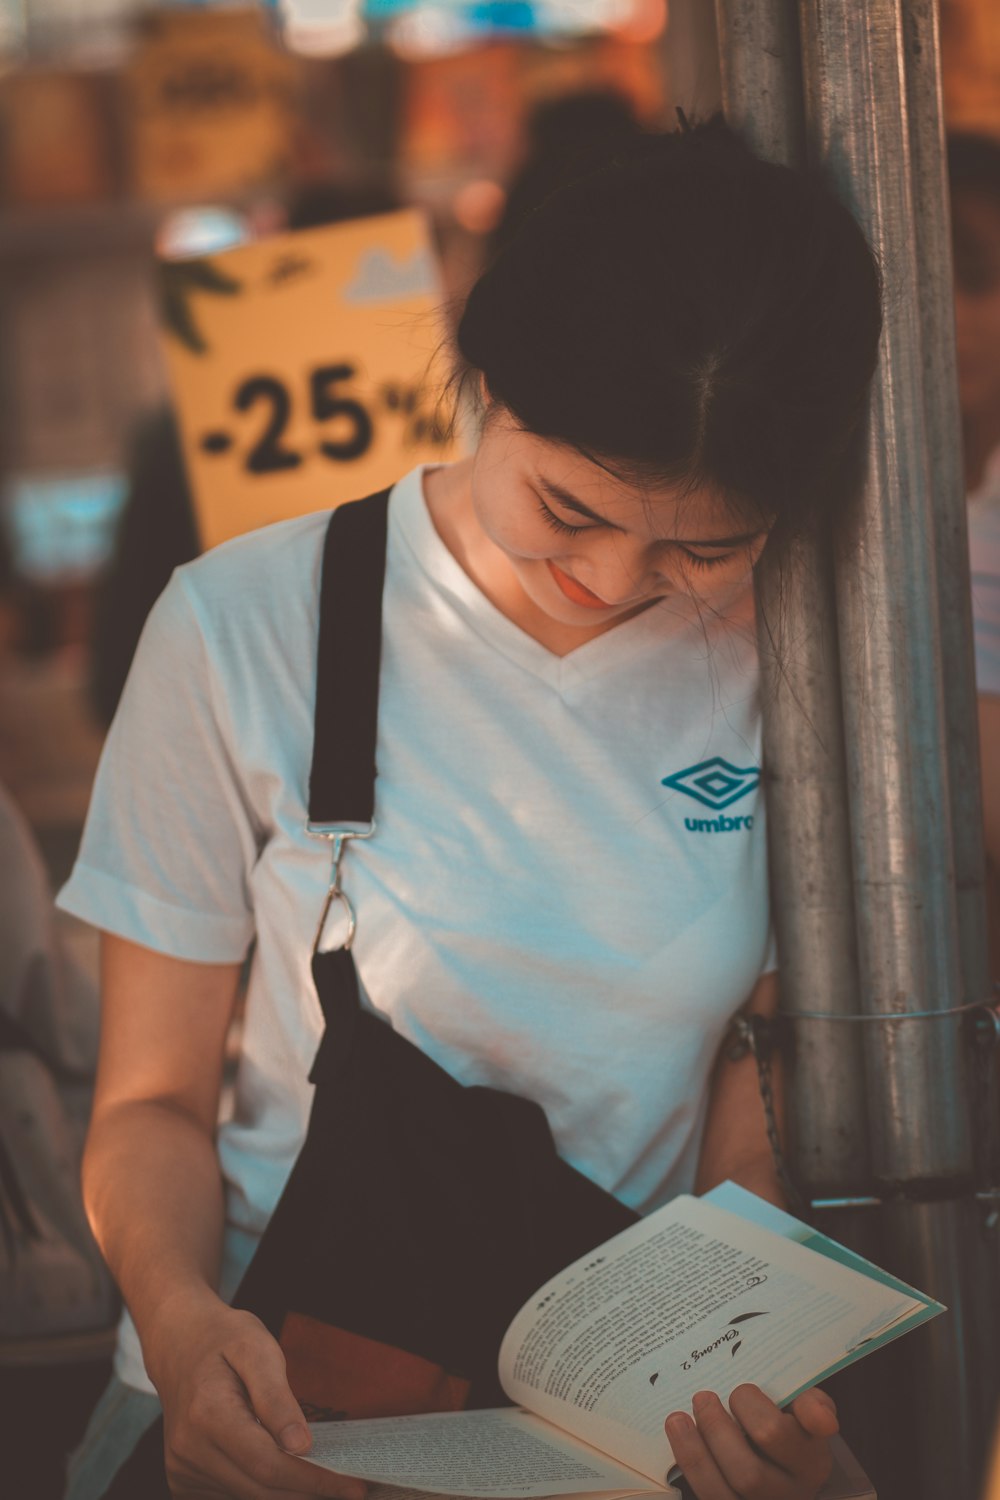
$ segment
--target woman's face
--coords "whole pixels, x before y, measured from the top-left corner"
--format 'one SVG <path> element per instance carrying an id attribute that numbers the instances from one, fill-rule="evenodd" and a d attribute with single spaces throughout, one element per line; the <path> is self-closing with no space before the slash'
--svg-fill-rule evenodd
<path id="1" fill-rule="evenodd" d="M 569 627 L 606 625 L 671 596 L 693 597 L 710 612 L 722 614 L 744 593 L 767 536 L 758 519 L 743 521 L 710 491 L 657 485 L 639 487 L 620 480 L 570 447 L 524 432 L 504 409 L 492 409 L 472 466 L 471 502 L 482 533 L 505 557 L 527 597 L 552 620 Z"/>

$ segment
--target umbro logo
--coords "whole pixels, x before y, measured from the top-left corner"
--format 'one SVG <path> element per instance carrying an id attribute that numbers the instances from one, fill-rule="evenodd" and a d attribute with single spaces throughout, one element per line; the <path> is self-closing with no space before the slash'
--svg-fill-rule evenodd
<path id="1" fill-rule="evenodd" d="M 663 786 L 679 791 L 716 812 L 729 806 L 755 790 L 761 780 L 759 767 L 738 768 L 723 758 L 716 756 L 665 778 L 660 782 Z"/>

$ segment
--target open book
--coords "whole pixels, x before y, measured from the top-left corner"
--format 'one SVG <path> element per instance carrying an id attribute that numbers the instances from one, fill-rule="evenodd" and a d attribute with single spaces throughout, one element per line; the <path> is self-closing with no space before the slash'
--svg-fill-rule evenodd
<path id="1" fill-rule="evenodd" d="M 714 1390 L 725 1402 L 736 1385 L 754 1382 L 781 1406 L 841 1368 L 942 1312 L 942 1306 L 737 1185 L 728 1182 L 703 1198 L 679 1197 L 571 1265 L 543 1286 L 513 1319 L 501 1344 L 498 1375 L 513 1407 L 315 1424 L 309 1462 L 386 1487 L 379 1500 L 403 1500 L 403 1491 L 502 1500 L 518 1497 L 664 1494 L 677 1474 L 663 1422 L 670 1411 L 689 1408 L 695 1391 Z"/>

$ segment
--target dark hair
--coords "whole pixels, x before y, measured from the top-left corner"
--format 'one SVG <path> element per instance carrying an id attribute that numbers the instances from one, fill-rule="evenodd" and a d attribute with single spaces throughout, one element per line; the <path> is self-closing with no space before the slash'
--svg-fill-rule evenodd
<path id="1" fill-rule="evenodd" d="M 622 141 L 591 170 L 584 170 L 537 205 L 473 288 L 458 329 L 457 343 L 467 365 L 484 376 L 491 397 L 536 435 L 566 442 L 629 480 L 709 485 L 742 509 L 750 508 L 774 522 L 776 534 L 800 531 L 818 514 L 864 410 L 880 332 L 880 281 L 874 258 L 856 222 L 819 178 L 758 160 L 720 120 L 672 133 Z"/>
<path id="2" fill-rule="evenodd" d="M 524 217 L 555 190 L 587 168 L 583 158 L 588 154 L 590 165 L 596 164 L 600 150 L 610 153 L 622 137 L 637 137 L 642 131 L 629 99 L 612 89 L 589 89 L 563 95 L 538 104 L 526 121 L 528 151 L 518 173 L 508 187 L 505 209 L 492 235 L 490 249 L 493 256 L 508 242 Z"/>

